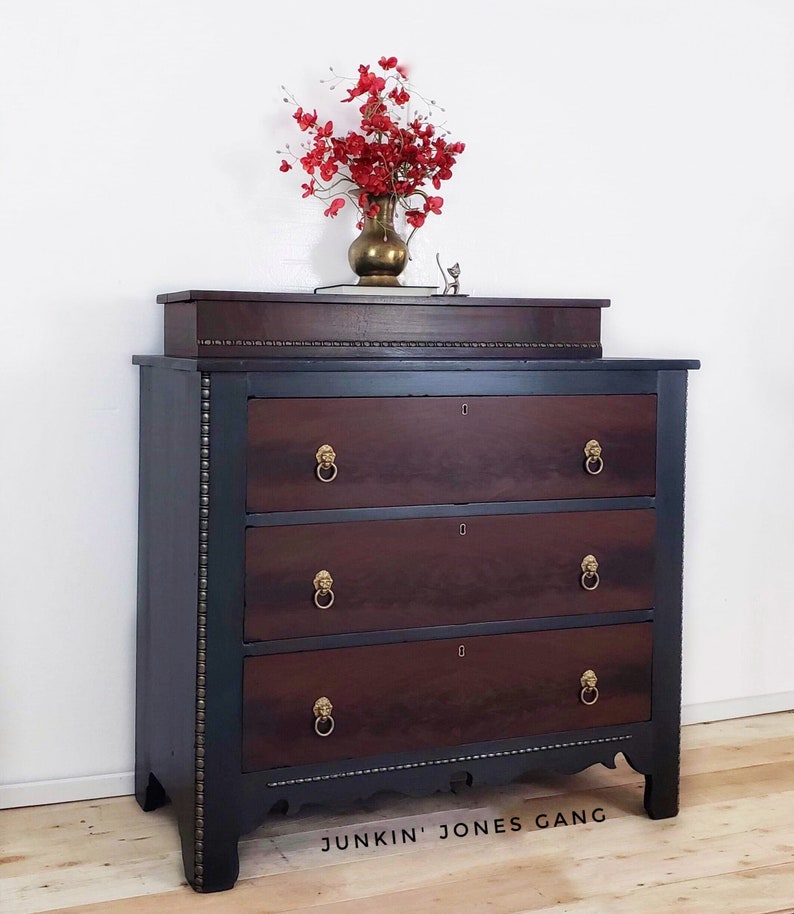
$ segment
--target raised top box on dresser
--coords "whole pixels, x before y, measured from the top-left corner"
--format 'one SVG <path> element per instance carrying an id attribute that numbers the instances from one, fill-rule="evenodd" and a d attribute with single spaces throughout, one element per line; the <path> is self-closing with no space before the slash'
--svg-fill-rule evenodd
<path id="1" fill-rule="evenodd" d="M 537 300 L 375 301 L 246 293 L 180 293 L 165 296 L 167 355 L 135 357 L 141 368 L 141 461 L 136 793 L 145 810 L 171 798 L 177 811 L 187 878 L 198 891 L 229 889 L 237 877 L 237 840 L 274 809 L 364 797 L 383 789 L 415 794 L 450 788 L 452 782 L 503 784 L 536 768 L 574 771 L 623 753 L 646 777 L 645 807 L 652 818 L 676 815 L 678 794 L 684 445 L 686 378 L 697 361 L 593 358 L 600 350 L 600 302 L 537 304 Z M 538 314 L 551 315 L 555 335 L 567 327 L 568 341 L 543 339 Z M 436 346 L 431 318 L 453 339 Z M 597 347 L 575 357 L 574 336 Z M 504 318 L 526 322 L 511 338 Z M 196 350 L 190 358 L 173 356 L 180 344 Z M 566 357 L 549 359 L 551 341 Z"/>
<path id="2" fill-rule="evenodd" d="M 600 329 L 601 309 L 609 306 L 608 300 L 531 299 L 443 296 L 419 297 L 376 295 L 346 297 L 333 294 L 272 293 L 188 291 L 157 296 L 164 307 L 164 355 L 183 357 L 374 357 L 391 358 L 451 355 L 460 358 L 521 357 L 538 358 L 593 358 L 601 356 Z"/>

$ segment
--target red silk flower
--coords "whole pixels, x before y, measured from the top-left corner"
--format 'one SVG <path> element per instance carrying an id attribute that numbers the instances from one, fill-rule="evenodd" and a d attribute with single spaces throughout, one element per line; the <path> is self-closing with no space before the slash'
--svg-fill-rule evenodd
<path id="1" fill-rule="evenodd" d="M 296 162 L 311 179 L 310 183 L 302 185 L 304 197 L 315 196 L 330 202 L 323 214 L 333 219 L 349 199 L 360 213 L 360 219 L 377 217 L 378 207 L 374 198 L 389 195 L 402 207 L 406 221 L 415 230 L 423 225 L 428 215 L 442 213 L 443 197 L 429 194 L 424 188 L 439 189 L 442 183 L 451 177 L 458 157 L 465 149 L 464 142 L 447 140 L 447 135 L 428 119 L 435 103 L 430 101 L 427 113 L 417 114 L 415 104 L 409 109 L 412 96 L 405 69 L 394 56 L 382 56 L 376 63 L 383 75 L 370 65 L 360 64 L 356 77 L 350 80 L 334 75 L 332 89 L 344 82 L 352 82 L 342 103 L 359 100 L 358 112 L 360 116 L 358 127 L 334 135 L 333 120 L 320 121 L 316 108 L 310 112 L 297 105 L 292 116 L 305 137 L 299 155 L 287 150 L 292 162 L 282 157 L 280 170 L 287 173 Z"/>

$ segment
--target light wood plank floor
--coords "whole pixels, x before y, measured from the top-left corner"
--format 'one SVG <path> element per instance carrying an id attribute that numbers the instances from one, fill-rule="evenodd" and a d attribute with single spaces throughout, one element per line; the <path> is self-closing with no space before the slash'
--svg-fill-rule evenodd
<path id="1" fill-rule="evenodd" d="M 59 911 L 64 914 L 272 914 L 283 911 L 322 914 L 515 914 L 526 911 L 535 914 L 790 914 L 794 911 L 794 711 L 683 728 L 682 811 L 676 819 L 652 822 L 642 812 L 642 779 L 619 757 L 615 771 L 598 766 L 575 776 L 528 779 L 505 788 L 475 789 L 418 800 L 381 795 L 341 812 L 305 810 L 295 817 L 274 817 L 240 843 L 241 877 L 234 891 L 201 897 L 184 885 L 176 826 L 167 808 L 144 815 L 130 797 L 0 812 L 0 910 L 5 914 Z M 353 836 L 416 829 L 417 842 L 352 848 Z M 587 823 L 552 826 L 559 813 L 570 824 L 574 810 L 587 817 Z M 488 834 L 472 834 L 474 820 L 490 823 Z M 468 836 L 441 838 L 444 828 L 461 832 L 468 827 Z M 506 831 L 494 834 L 493 819 L 505 819 Z M 510 831 L 510 817 L 517 817 L 521 831 Z M 590 821 L 596 809 L 602 809 L 604 821 Z"/>

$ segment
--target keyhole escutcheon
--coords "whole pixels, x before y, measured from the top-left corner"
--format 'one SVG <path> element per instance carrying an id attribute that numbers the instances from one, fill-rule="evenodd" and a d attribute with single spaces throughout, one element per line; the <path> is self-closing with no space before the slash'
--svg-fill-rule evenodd
<path id="1" fill-rule="evenodd" d="M 461 644 L 458 649 L 458 656 L 462 658 L 465 657 L 465 645 Z"/>

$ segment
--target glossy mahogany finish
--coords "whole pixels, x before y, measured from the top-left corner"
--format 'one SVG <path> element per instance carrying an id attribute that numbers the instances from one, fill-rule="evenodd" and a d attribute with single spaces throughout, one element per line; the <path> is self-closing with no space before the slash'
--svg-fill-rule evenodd
<path id="1" fill-rule="evenodd" d="M 245 658 L 243 690 L 243 767 L 248 771 L 464 744 L 643 721 L 650 717 L 652 623 L 510 634 L 357 647 Z M 328 738 L 315 735 L 312 705 L 323 695 L 333 703 L 334 731 Z M 592 707 L 580 702 L 580 678 L 587 668 L 597 672 L 600 697 Z"/>
<path id="2" fill-rule="evenodd" d="M 616 510 L 520 515 L 490 515 L 403 519 L 249 528 L 246 532 L 245 637 L 248 641 L 489 621 L 533 618 L 653 608 L 654 528 L 653 510 Z M 333 576 L 334 604 L 327 610 L 315 606 L 313 577 L 322 568 Z M 588 591 L 581 586 L 581 561 L 587 553 L 597 556 L 600 580 L 596 590 Z"/>
<path id="3" fill-rule="evenodd" d="M 559 396 L 249 399 L 248 409 L 247 500 L 249 512 L 291 511 L 324 508 L 512 501 L 536 499 L 653 495 L 655 491 L 656 403 L 655 395 L 616 395 L 608 396 Z M 315 478 L 316 450 L 325 443 L 336 450 L 337 479 L 323 485 Z M 584 445 L 594 437 L 603 446 L 604 470 L 597 476 L 585 472 Z"/>
<path id="4" fill-rule="evenodd" d="M 601 310 L 609 305 L 609 300 L 489 298 L 469 296 L 410 297 L 390 295 L 387 288 L 379 294 L 360 295 L 186 291 L 157 297 L 164 305 L 165 353 L 170 356 L 251 358 L 259 356 L 390 359 L 453 355 L 457 358 L 596 358 L 602 355 L 600 336 Z"/>

